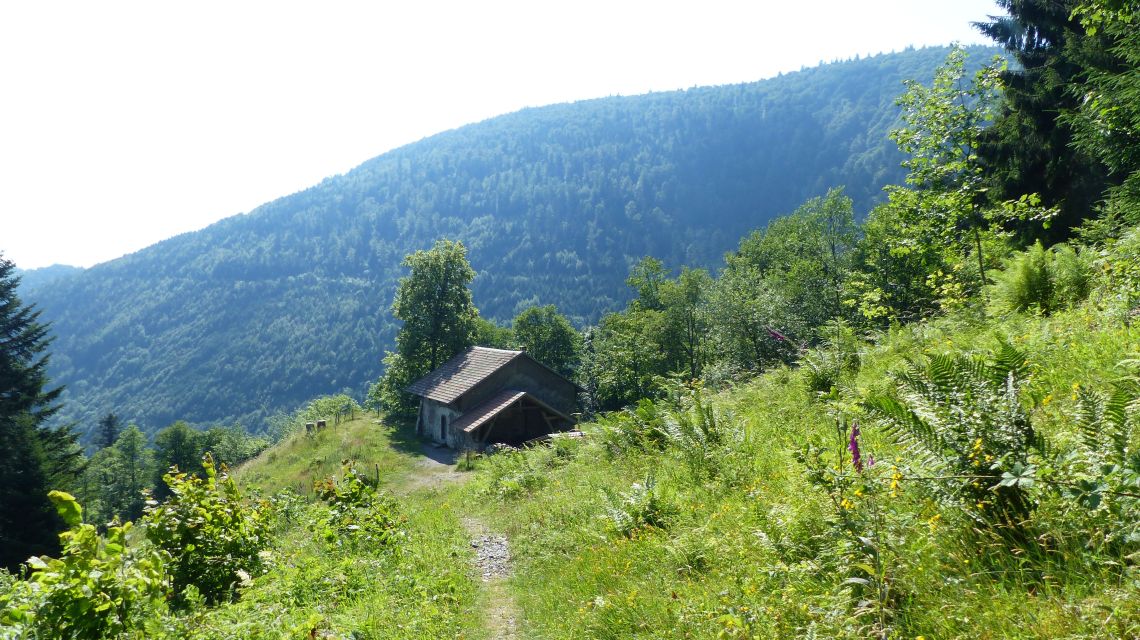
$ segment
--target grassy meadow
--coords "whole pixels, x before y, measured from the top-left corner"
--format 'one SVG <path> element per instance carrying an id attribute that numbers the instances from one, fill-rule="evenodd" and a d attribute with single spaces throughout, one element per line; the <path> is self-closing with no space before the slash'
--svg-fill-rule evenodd
<path id="1" fill-rule="evenodd" d="M 1096 506 L 1067 490 L 1081 436 L 1075 425 L 1082 389 L 1109 391 L 1113 380 L 1127 373 L 1118 363 L 1137 356 L 1140 329 L 1094 302 L 1047 317 L 1028 313 L 986 318 L 979 310 L 962 310 L 933 321 L 899 328 L 857 345 L 832 394 L 815 391 L 811 367 L 781 368 L 719 394 L 679 387 L 673 397 L 585 425 L 586 439 L 556 441 L 555 446 L 480 458 L 475 480 L 460 489 L 480 515 L 510 537 L 518 565 L 510 586 L 524 614 L 526 638 L 919 638 L 1122 638 L 1140 635 L 1140 575 L 1136 571 L 1135 498 L 1104 493 Z M 994 354 L 1003 340 L 1025 355 L 1026 381 L 1015 394 L 1030 424 L 1050 441 L 1053 457 L 1035 457 L 1036 475 L 1022 482 L 1035 507 L 1016 523 L 986 525 L 983 508 L 954 508 L 944 484 L 912 448 L 892 437 L 864 407 L 868 397 L 896 393 L 894 374 L 937 354 Z M 852 466 L 851 424 L 862 425 L 858 443 L 863 471 Z"/>

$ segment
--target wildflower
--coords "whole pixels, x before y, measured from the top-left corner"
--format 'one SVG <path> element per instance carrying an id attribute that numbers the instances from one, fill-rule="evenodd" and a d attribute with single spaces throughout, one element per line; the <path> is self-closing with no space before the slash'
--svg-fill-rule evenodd
<path id="1" fill-rule="evenodd" d="M 850 510 L 854 508 L 855 504 L 848 499 L 847 498 L 843 498 L 840 504 L 841 507 L 846 510 Z"/>
<path id="2" fill-rule="evenodd" d="M 854 467 L 858 472 L 862 473 L 864 469 L 858 439 L 860 432 L 857 422 L 853 422 L 847 449 L 852 453 L 852 462 Z"/>
<path id="3" fill-rule="evenodd" d="M 941 514 L 936 514 L 928 520 L 927 523 L 932 534 L 936 529 L 938 524 L 941 519 Z"/>
<path id="4" fill-rule="evenodd" d="M 1051 402 L 1053 398 L 1053 394 L 1048 394 L 1042 401 L 1042 406 L 1048 406 L 1050 402 Z"/>
<path id="5" fill-rule="evenodd" d="M 899 496 L 901 492 L 900 482 L 903 477 L 897 466 L 892 466 L 892 474 L 890 486 L 890 494 L 893 499 Z"/>

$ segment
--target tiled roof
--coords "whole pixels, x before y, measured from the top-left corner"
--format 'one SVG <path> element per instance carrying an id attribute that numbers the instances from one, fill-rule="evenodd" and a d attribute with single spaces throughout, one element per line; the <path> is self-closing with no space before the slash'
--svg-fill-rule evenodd
<path id="1" fill-rule="evenodd" d="M 519 351 L 496 349 L 484 347 L 472 347 L 449 360 L 427 375 L 410 385 L 406 390 L 410 393 L 443 403 L 453 402 L 476 385 L 523 353 Z"/>
<path id="2" fill-rule="evenodd" d="M 457 430 L 468 432 L 475 430 L 481 425 L 490 420 L 517 401 L 527 395 L 524 391 L 504 390 L 477 407 L 470 410 L 454 422 L 453 427 Z"/>
<path id="3" fill-rule="evenodd" d="M 480 405 L 465 413 L 453 423 L 453 428 L 469 433 L 475 430 L 483 424 L 491 420 L 500 413 L 508 408 L 517 401 L 524 399 L 537 405 L 549 412 L 568 420 L 570 419 L 560 412 L 550 407 L 532 395 L 525 392 L 512 390 L 504 390 Z"/>

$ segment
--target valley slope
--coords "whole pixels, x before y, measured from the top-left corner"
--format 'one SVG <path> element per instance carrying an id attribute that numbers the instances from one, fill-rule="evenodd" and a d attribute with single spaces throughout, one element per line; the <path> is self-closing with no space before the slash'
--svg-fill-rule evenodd
<path id="1" fill-rule="evenodd" d="M 581 326 L 624 304 L 628 266 L 650 254 L 669 265 L 714 266 L 742 235 L 833 186 L 844 185 L 862 214 L 879 199 L 883 185 L 901 181 L 900 156 L 886 136 L 898 113 L 893 102 L 903 80 L 929 78 L 948 50 L 932 48 L 835 63 L 754 83 L 586 101 L 525 110 L 437 135 L 385 154 L 311 188 L 108 263 L 42 283 L 25 293 L 53 327 L 52 379 L 67 386 L 61 419 L 88 433 L 100 415 L 112 411 L 150 432 L 181 418 L 195 424 L 239 422 L 257 431 L 274 412 L 290 409 L 316 394 L 345 389 L 357 396 L 380 372 L 380 359 L 397 329 L 389 311 L 403 256 L 445 237 L 463 241 L 478 275 L 473 284 L 474 300 L 484 316 L 503 323 L 532 304 L 554 304 Z M 973 49 L 971 61 L 984 62 L 995 50 Z"/>

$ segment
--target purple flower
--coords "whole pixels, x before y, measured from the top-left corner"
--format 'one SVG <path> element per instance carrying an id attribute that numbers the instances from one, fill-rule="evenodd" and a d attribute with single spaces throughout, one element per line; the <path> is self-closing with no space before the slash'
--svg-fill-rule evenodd
<path id="1" fill-rule="evenodd" d="M 766 329 L 772 338 L 778 341 L 783 342 L 788 341 L 787 337 L 778 331 L 770 327 L 766 327 Z"/>
<path id="2" fill-rule="evenodd" d="M 864 469 L 858 439 L 860 432 L 857 422 L 853 422 L 847 449 L 852 453 L 852 462 L 854 467 L 858 472 L 862 473 Z"/>

